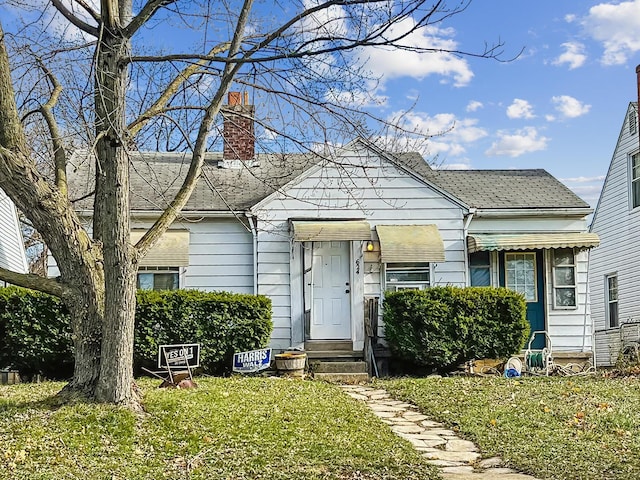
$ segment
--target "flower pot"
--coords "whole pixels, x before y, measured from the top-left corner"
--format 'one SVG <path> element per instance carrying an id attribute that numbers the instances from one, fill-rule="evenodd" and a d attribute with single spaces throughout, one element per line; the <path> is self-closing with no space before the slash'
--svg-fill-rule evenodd
<path id="1" fill-rule="evenodd" d="M 284 353 L 275 355 L 276 369 L 282 374 L 286 376 L 303 376 L 307 357 L 306 353 L 298 352 L 286 352 Z"/>

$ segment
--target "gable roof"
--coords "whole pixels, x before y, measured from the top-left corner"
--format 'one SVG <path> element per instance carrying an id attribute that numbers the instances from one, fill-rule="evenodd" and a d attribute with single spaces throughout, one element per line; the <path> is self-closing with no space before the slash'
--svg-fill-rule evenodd
<path id="1" fill-rule="evenodd" d="M 373 149 L 375 153 L 382 154 L 388 160 L 467 206 L 484 209 L 588 208 L 587 204 L 556 179 L 544 170 L 432 170 L 420 154 L 415 152 L 391 153 Z M 222 153 L 207 153 L 202 176 L 183 212 L 216 212 L 245 211 L 297 179 L 308 170 L 324 160 L 319 154 L 259 154 L 254 164 L 243 164 L 238 168 L 220 168 Z M 189 156 L 185 153 L 130 152 L 131 209 L 138 212 L 151 212 L 163 210 L 174 197 L 187 173 Z M 87 151 L 76 151 L 72 157 L 69 175 L 70 192 L 76 209 L 90 211 L 93 205 L 93 189 L 94 167 Z M 365 149 L 371 146 L 364 140 Z"/>
<path id="2" fill-rule="evenodd" d="M 430 180 L 474 208 L 483 209 L 530 209 L 589 208 L 588 204 L 581 199 L 567 187 L 543 169 L 531 169 L 527 170 L 432 170 L 429 176 Z"/>

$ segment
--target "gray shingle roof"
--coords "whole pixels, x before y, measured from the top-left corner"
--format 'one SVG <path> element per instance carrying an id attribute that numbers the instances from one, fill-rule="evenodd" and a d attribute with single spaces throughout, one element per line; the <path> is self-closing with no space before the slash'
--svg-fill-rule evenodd
<path id="1" fill-rule="evenodd" d="M 183 211 L 215 211 L 244 210 L 268 196 L 320 160 L 318 156 L 310 154 L 270 155 L 261 155 L 256 165 L 251 167 L 245 166 L 235 169 L 217 167 L 223 156 L 218 153 L 208 153 L 206 159 L 202 176 Z M 164 210 L 180 187 L 188 171 L 188 156 L 180 153 L 130 152 L 131 209 L 135 211 L 153 211 Z M 69 176 L 71 197 L 78 200 L 73 203 L 78 210 L 92 209 L 93 165 L 85 152 L 77 152 L 71 160 L 75 167 Z"/>
<path id="2" fill-rule="evenodd" d="M 589 208 L 588 204 L 581 199 L 567 187 L 543 169 L 531 169 L 529 170 L 432 170 L 427 179 L 459 199 L 471 207 L 486 209 L 499 209 L 518 208 L 522 209 L 567 208 Z"/>
<path id="3" fill-rule="evenodd" d="M 486 209 L 521 208 L 588 208 L 587 204 L 556 179 L 543 170 L 432 170 L 417 152 L 391 155 L 391 159 L 472 207 Z M 219 153 L 208 153 L 201 178 L 184 211 L 215 211 L 246 210 L 282 187 L 306 170 L 323 159 L 313 154 L 259 155 L 255 166 L 244 166 L 235 169 L 218 167 L 223 155 Z M 130 156 L 131 186 L 131 203 L 133 211 L 157 211 L 165 208 L 178 190 L 188 170 L 188 157 L 181 153 L 132 152 Z M 78 210 L 92 209 L 93 165 L 85 151 L 77 151 L 72 158 L 69 179 L 71 196 Z"/>

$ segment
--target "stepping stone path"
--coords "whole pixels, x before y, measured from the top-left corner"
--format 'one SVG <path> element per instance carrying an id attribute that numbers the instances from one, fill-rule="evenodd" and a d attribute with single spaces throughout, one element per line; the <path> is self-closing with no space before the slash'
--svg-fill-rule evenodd
<path id="1" fill-rule="evenodd" d="M 482 459 L 477 447 L 474 443 L 458 437 L 455 432 L 447 428 L 442 424 L 428 419 L 428 417 L 418 412 L 415 405 L 395 400 L 384 390 L 360 385 L 342 385 L 341 387 L 346 394 L 357 400 L 363 401 L 395 434 L 407 440 L 427 458 L 427 462 L 440 468 L 440 474 L 444 480 L 539 480 L 534 477 L 519 473 L 514 470 L 502 467 L 502 460 L 497 457 Z"/>

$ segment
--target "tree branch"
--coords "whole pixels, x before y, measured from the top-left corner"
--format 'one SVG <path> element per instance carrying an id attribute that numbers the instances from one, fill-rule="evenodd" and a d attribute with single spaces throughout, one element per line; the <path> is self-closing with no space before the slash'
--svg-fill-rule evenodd
<path id="1" fill-rule="evenodd" d="M 182 84 L 191 76 L 197 73 L 199 69 L 209 63 L 207 60 L 199 60 L 199 61 L 184 68 L 169 84 L 165 89 L 159 98 L 155 101 L 153 105 L 139 116 L 133 122 L 129 124 L 128 129 L 131 138 L 133 138 L 144 126 L 148 121 L 156 115 L 162 112 L 171 99 L 177 92 Z M 212 48 L 208 55 L 214 55 L 222 52 L 230 48 L 230 42 L 226 42 Z"/>
<path id="2" fill-rule="evenodd" d="M 66 153 L 63 146 L 58 125 L 55 117 L 53 113 L 53 108 L 57 103 L 63 88 L 56 77 L 44 64 L 40 58 L 36 58 L 37 62 L 54 88 L 48 101 L 44 104 L 39 109 L 45 120 L 49 129 L 53 149 L 55 168 L 55 184 L 62 194 L 66 196 L 68 192 L 66 172 Z"/>
<path id="3" fill-rule="evenodd" d="M 135 246 L 139 257 L 144 256 L 177 217 L 180 212 L 189 199 L 201 175 L 206 151 L 207 137 L 215 119 L 220 110 L 226 94 L 240 66 L 239 64 L 226 64 L 221 80 L 220 85 L 208 106 L 199 127 L 191 162 L 185 180 L 173 200 L 156 221 Z M 245 0 L 239 16 L 233 38 L 229 46 L 228 57 L 233 57 L 238 53 L 252 6 L 253 0 Z"/>
<path id="4" fill-rule="evenodd" d="M 136 32 L 140 28 L 161 8 L 176 2 L 178 0 L 148 0 L 147 2 L 139 12 L 124 29 L 124 33 L 126 37 L 131 38 Z"/>
<path id="5" fill-rule="evenodd" d="M 52 278 L 48 278 L 33 274 L 25 274 L 19 273 L 0 267 L 0 279 L 8 283 L 18 286 L 35 290 L 55 296 L 62 299 L 70 297 L 74 293 L 73 289 L 58 281 Z"/>
<path id="6" fill-rule="evenodd" d="M 60 13 L 71 23 L 78 28 L 86 33 L 98 38 L 99 32 L 98 28 L 88 24 L 81 20 L 77 17 L 63 4 L 61 0 L 51 0 L 52 5 L 56 8 L 56 10 Z"/>

